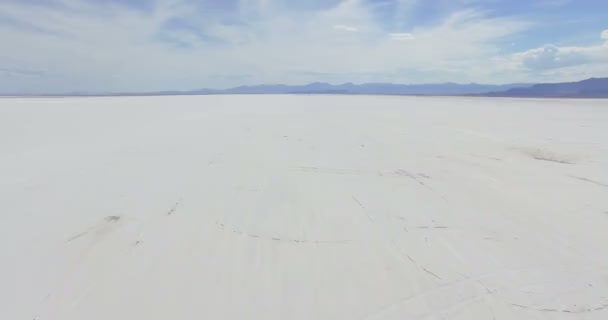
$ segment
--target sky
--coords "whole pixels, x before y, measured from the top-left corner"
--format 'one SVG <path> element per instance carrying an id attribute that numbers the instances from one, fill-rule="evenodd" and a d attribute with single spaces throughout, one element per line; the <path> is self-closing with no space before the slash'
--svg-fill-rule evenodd
<path id="1" fill-rule="evenodd" d="M 608 76 L 608 0 L 257 0 L 0 0 L 0 93 L 37 93 L 184 90 L 270 83 L 299 84 L 314 82 L 345 83 L 387 82 L 411 84 L 448 82 L 501 84 L 569 81 Z"/>

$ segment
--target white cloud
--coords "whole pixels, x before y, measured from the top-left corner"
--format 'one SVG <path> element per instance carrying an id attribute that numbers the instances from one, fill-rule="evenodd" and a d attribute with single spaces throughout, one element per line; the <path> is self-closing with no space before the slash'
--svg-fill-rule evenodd
<path id="1" fill-rule="evenodd" d="M 400 41 L 405 40 L 411 40 L 415 39 L 414 35 L 410 33 L 389 33 L 389 38 L 392 40 L 396 40 Z"/>
<path id="2" fill-rule="evenodd" d="M 355 32 L 359 31 L 358 28 L 350 26 L 342 25 L 335 25 L 333 28 L 336 30 L 344 31 L 349 32 Z"/>
<path id="3" fill-rule="evenodd" d="M 540 48 L 529 50 L 520 54 L 519 56 L 524 67 L 531 69 L 547 69 L 563 67 L 574 65 L 584 64 L 587 60 L 585 56 L 574 50 L 565 50 L 553 45 L 548 45 Z"/>
<path id="4" fill-rule="evenodd" d="M 4 2 L 0 1 L 0 13 L 36 28 L 0 27 L 0 38 L 3 42 L 0 60 L 5 61 L 4 67 L 18 66 L 20 70 L 39 70 L 45 77 L 11 73 L 11 77 L 0 77 L 0 86 L 3 90 L 20 89 L 58 91 L 97 90 L 153 90 L 222 87 L 256 83 L 303 83 L 322 79 L 335 82 L 442 82 L 447 81 L 506 82 L 525 78 L 526 70 L 558 64 L 569 65 L 569 48 L 546 49 L 542 48 L 513 57 L 501 55 L 501 42 L 510 43 L 510 37 L 530 28 L 532 23 L 516 17 L 493 17 L 477 10 L 456 11 L 432 24 L 402 28 L 397 24 L 386 24 L 371 8 L 368 1 L 358 0 L 335 1 L 333 6 L 326 5 L 328 1 L 316 1 L 325 5 L 321 10 L 291 11 L 288 0 L 230 0 L 237 8 L 225 8 L 226 14 L 200 9 L 199 4 L 216 5 L 229 3 L 212 0 L 159 0 L 155 10 L 144 13 L 84 0 L 60 0 L 68 10 L 58 10 L 50 6 L 23 6 L 18 1 Z M 404 18 L 415 0 L 400 1 Z M 585 59 L 590 59 L 604 52 L 596 48 L 585 53 Z M 20 64 L 6 65 L 6 61 L 16 61 Z M 35 32 L 48 29 L 51 33 Z"/>
<path id="5" fill-rule="evenodd" d="M 608 40 L 607 42 L 586 46 L 564 46 L 548 45 L 538 48 L 532 49 L 506 56 L 500 58 L 497 64 L 506 68 L 506 72 L 520 75 L 520 81 L 529 82 L 533 81 L 540 82 L 575 81 L 586 78 L 593 77 L 601 77 L 608 74 Z"/>
<path id="6" fill-rule="evenodd" d="M 599 45 L 582 47 L 570 46 L 559 47 L 554 45 L 547 45 L 541 48 L 531 49 L 514 55 L 514 59 L 524 67 L 529 70 L 542 70 L 553 69 L 592 64 L 599 64 L 608 63 L 608 45 Z"/>
<path id="7" fill-rule="evenodd" d="M 605 40 L 608 40 L 608 30 L 604 30 L 601 34 L 601 38 Z"/>

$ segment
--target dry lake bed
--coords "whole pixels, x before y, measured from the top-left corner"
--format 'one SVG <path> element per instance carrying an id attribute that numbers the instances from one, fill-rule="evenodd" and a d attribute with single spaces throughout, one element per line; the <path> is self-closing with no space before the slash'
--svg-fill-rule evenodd
<path id="1" fill-rule="evenodd" d="M 442 320 L 608 319 L 608 100 L 586 100 L 365 96 L 242 96 L 215 96 L 66 98 L 0 98 L 0 319 L 51 320 L 221 319 L 308 320 L 425 319 Z"/>

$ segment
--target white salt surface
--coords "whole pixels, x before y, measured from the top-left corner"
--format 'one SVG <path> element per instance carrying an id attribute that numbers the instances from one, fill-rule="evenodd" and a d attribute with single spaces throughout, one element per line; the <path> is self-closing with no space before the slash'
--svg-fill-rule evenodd
<path id="1" fill-rule="evenodd" d="M 345 96 L 186 96 L 156 97 L 0 99 L 0 319 L 52 320 L 281 319 L 460 319 L 464 320 L 581 319 L 608 319 L 608 100 L 538 100 Z"/>

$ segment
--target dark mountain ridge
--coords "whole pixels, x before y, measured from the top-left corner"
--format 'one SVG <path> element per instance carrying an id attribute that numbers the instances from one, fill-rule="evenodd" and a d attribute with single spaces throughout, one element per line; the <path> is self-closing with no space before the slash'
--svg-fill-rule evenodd
<path id="1" fill-rule="evenodd" d="M 61 94 L 6 94 L 10 96 L 152 96 L 185 95 L 238 94 L 330 94 L 353 95 L 406 95 L 429 96 L 476 96 L 499 97 L 535 97 L 608 98 L 608 78 L 590 78 L 590 79 L 574 82 L 556 83 L 488 85 L 472 83 L 466 84 L 451 83 L 429 84 L 413 84 L 373 83 L 355 84 L 351 83 L 335 84 L 316 82 L 302 85 L 269 84 L 242 86 L 226 89 L 202 89 L 186 91 L 128 92 L 95 93 L 85 92 L 77 92 Z"/>
<path id="2" fill-rule="evenodd" d="M 481 94 L 482 96 L 499 97 L 543 97 L 566 98 L 608 98 L 608 78 L 591 78 L 584 80 L 575 82 L 553 83 L 538 84 L 527 87 L 514 88 L 504 91 L 496 92 L 492 92 L 485 94 Z"/>

